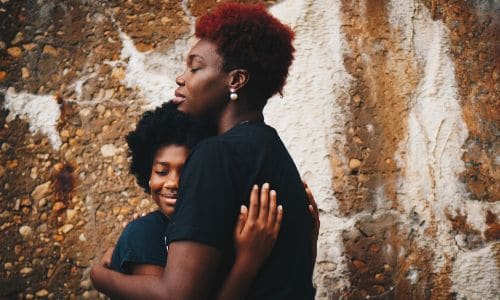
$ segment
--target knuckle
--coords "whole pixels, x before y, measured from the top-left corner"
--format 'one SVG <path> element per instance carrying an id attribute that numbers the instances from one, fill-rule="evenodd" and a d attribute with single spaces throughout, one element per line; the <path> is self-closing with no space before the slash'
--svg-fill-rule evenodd
<path id="1" fill-rule="evenodd" d="M 266 225 L 260 222 L 257 224 L 257 229 L 260 231 L 265 231 L 266 229 Z"/>

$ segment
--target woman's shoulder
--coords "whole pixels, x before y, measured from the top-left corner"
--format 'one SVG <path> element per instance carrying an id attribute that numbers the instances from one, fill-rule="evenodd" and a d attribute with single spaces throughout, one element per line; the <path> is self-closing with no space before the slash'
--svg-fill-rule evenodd
<path id="1" fill-rule="evenodd" d="M 254 143 L 257 141 L 270 139 L 271 140 L 278 138 L 279 139 L 277 132 L 274 128 L 268 125 L 263 122 L 249 122 L 247 123 L 243 122 L 224 133 L 220 135 L 208 138 L 202 142 L 202 143 L 211 147 L 217 146 L 222 147 L 229 147 L 233 145 Z"/>
<path id="2" fill-rule="evenodd" d="M 203 156 L 209 156 L 215 153 L 220 153 L 225 151 L 229 145 L 227 140 L 223 138 L 220 134 L 219 136 L 215 136 L 207 138 L 197 144 L 192 150 L 190 156 L 196 156 L 194 157 Z"/>
<path id="3" fill-rule="evenodd" d="M 200 142 L 192 151 L 186 165 L 190 165 L 192 161 L 225 161 L 233 159 L 240 161 L 242 157 L 252 157 L 261 152 L 266 152 L 266 149 L 275 149 L 274 145 L 279 143 L 280 139 L 275 130 L 271 127 L 263 123 L 255 124 L 243 124 L 239 125 L 225 133 L 217 136 L 210 137 Z"/>

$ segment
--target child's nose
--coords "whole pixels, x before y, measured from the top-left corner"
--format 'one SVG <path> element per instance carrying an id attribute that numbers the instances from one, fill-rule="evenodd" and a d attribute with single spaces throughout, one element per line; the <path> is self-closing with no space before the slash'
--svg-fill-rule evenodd
<path id="1" fill-rule="evenodd" d="M 164 187 L 171 189 L 178 189 L 179 177 L 177 174 L 171 174 L 164 183 Z M 172 173 L 174 173 L 173 171 Z"/>

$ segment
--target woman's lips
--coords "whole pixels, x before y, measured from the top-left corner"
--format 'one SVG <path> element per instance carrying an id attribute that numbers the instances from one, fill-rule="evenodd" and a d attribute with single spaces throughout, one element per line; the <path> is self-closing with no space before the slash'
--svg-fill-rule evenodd
<path id="1" fill-rule="evenodd" d="M 175 97 L 171 100 L 174 104 L 178 104 L 186 100 L 186 97 L 178 90 L 177 89 L 174 93 Z"/>
<path id="2" fill-rule="evenodd" d="M 178 96 L 174 97 L 172 100 L 171 98 L 171 102 L 175 104 L 179 104 L 185 101 L 186 99 L 185 97 L 181 96 Z"/>

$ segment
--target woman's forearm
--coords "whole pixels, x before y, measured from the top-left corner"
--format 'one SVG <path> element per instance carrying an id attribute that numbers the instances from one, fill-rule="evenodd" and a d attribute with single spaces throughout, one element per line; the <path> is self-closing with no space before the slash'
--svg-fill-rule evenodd
<path id="1" fill-rule="evenodd" d="M 127 299 L 165 299 L 169 293 L 163 293 L 162 290 L 163 284 L 162 277 L 147 275 L 126 275 L 112 270 L 100 265 L 95 265 L 91 271 L 91 279 L 95 288 L 99 291 L 107 295 L 112 298 Z"/>

